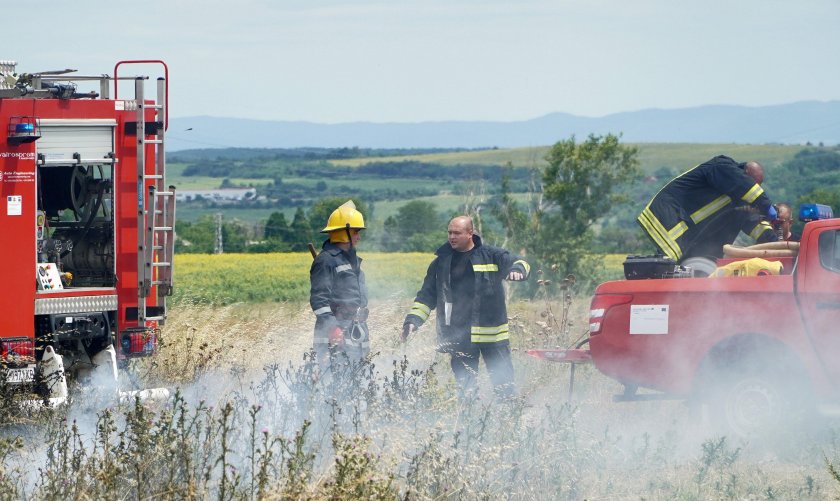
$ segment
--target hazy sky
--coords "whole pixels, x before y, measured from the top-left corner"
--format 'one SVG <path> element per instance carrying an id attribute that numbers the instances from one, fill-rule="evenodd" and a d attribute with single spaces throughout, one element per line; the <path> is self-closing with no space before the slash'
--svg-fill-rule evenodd
<path id="1" fill-rule="evenodd" d="M 4 2 L 0 59 L 17 60 L 19 72 L 73 67 L 83 74 L 112 73 L 114 62 L 121 59 L 164 59 L 170 67 L 170 116 L 203 115 L 335 123 L 356 121 L 403 122 L 446 120 L 523 120 L 559 111 L 588 117 L 649 108 L 676 108 L 710 104 L 768 105 L 806 100 L 840 100 L 840 0 L 448 0 L 332 1 L 310 0 L 148 0 L 141 2 L 79 0 L 68 3 Z M 125 75 L 149 71 L 126 68 Z"/>

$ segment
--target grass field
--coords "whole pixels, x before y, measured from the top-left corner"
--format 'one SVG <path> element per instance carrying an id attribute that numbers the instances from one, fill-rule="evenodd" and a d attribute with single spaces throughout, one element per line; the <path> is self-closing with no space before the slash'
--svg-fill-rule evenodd
<path id="1" fill-rule="evenodd" d="M 630 143 L 626 145 L 638 147 L 640 167 L 643 172 L 650 173 L 663 166 L 682 172 L 716 155 L 723 154 L 730 156 L 740 161 L 753 160 L 759 161 L 767 167 L 777 166 L 792 158 L 803 147 L 795 145 L 757 145 L 731 144 Z M 488 150 L 393 157 L 382 157 L 336 160 L 330 163 L 345 166 L 357 166 L 373 162 L 414 160 L 454 166 L 461 164 L 511 165 L 518 167 L 542 166 L 549 146 Z"/>
<path id="2" fill-rule="evenodd" d="M 239 303 L 252 303 L 302 301 L 307 300 L 309 292 L 309 271 L 312 261 L 310 253 L 275 253 L 271 254 L 183 254 L 175 256 L 174 280 L 175 284 L 174 301 L 221 305 Z M 420 287 L 427 267 L 433 258 L 433 254 L 409 253 L 370 253 L 360 252 L 371 298 L 412 297 Z"/>
<path id="3" fill-rule="evenodd" d="M 309 291 L 309 274 L 312 258 L 309 253 L 274 253 L 270 254 L 180 254 L 175 256 L 174 280 L 175 284 L 174 299 L 176 303 L 190 302 L 198 304 L 221 305 L 240 303 L 252 304 L 270 302 L 306 301 Z M 426 253 L 371 253 L 360 251 L 370 295 L 372 299 L 411 299 L 420 287 L 427 268 L 434 256 Z M 608 255 L 605 259 L 605 266 L 608 276 L 621 276 L 625 255 Z"/>

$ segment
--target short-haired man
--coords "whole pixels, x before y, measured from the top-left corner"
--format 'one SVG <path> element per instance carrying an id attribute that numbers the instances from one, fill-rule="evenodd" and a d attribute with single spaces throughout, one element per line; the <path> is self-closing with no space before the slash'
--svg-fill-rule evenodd
<path id="1" fill-rule="evenodd" d="M 526 261 L 510 255 L 506 250 L 483 244 L 480 237 L 475 233 L 472 219 L 466 216 L 459 216 L 451 220 L 448 226 L 448 241 L 437 250 L 410 312 L 403 322 L 403 340 L 428 319 L 431 310 L 437 309 L 438 351 L 451 354 L 450 362 L 461 396 L 469 398 L 475 395 L 479 356 L 484 359 L 497 396 L 504 398 L 515 395 L 514 375 L 509 346 L 509 331 L 503 279 L 517 281 L 528 279 L 530 267 Z"/>

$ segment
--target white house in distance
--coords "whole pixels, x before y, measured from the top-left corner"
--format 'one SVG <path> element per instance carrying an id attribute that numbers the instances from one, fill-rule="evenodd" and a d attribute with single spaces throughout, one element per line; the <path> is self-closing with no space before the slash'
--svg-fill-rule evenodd
<path id="1" fill-rule="evenodd" d="M 212 201 L 223 202 L 234 202 L 246 200 L 253 200 L 256 196 L 256 188 L 231 188 L 229 189 L 184 190 L 180 190 L 176 191 L 176 200 L 185 202 L 195 200 L 199 198 Z"/>

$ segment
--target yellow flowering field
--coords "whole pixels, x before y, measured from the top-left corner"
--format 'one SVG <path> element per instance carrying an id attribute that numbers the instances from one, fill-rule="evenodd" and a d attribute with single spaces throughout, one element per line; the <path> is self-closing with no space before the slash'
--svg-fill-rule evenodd
<path id="1" fill-rule="evenodd" d="M 175 256 L 174 281 L 174 302 L 223 305 L 237 303 L 247 303 L 303 301 L 309 297 L 309 274 L 312 258 L 309 253 L 270 253 L 266 254 L 183 254 Z M 434 256 L 430 253 L 392 253 L 360 252 L 371 298 L 412 298 L 422 284 L 427 268 Z M 620 276 L 625 255 L 615 255 L 605 256 L 605 268 L 613 275 Z"/>
<path id="2" fill-rule="evenodd" d="M 300 301 L 309 298 L 309 274 L 312 258 L 309 253 L 270 253 L 266 254 L 183 254 L 175 256 L 174 269 L 174 301 L 202 304 L 219 304 Z M 372 253 L 360 252 L 371 298 L 412 297 L 420 287 L 427 268 L 434 256 L 426 253 Z"/>

